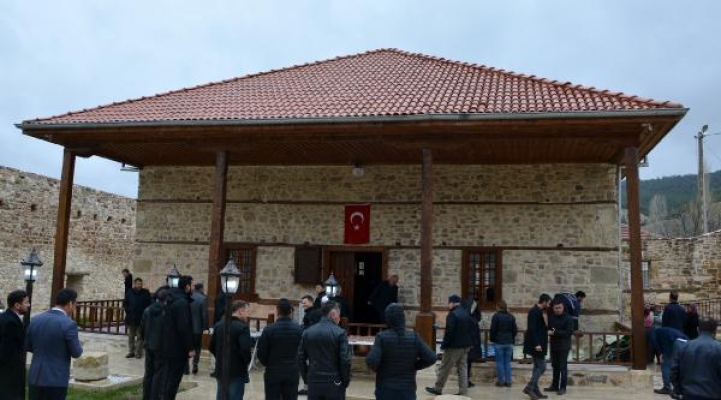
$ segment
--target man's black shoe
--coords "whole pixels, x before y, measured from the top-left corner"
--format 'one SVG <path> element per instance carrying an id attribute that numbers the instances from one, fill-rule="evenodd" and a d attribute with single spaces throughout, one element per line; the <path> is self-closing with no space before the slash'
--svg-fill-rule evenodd
<path id="1" fill-rule="evenodd" d="M 542 390 L 549 392 L 557 392 L 559 389 L 552 386 L 545 388 Z"/>
<path id="2" fill-rule="evenodd" d="M 134 353 L 129 353 L 124 357 L 127 358 L 133 358 L 135 357 Z"/>
<path id="3" fill-rule="evenodd" d="M 564 388 L 562 388 L 558 390 L 557 395 L 565 395 L 566 393 L 566 389 Z"/>
<path id="4" fill-rule="evenodd" d="M 470 388 L 475 386 L 475 384 L 473 382 L 469 381 L 468 382 L 468 387 Z"/>
<path id="5" fill-rule="evenodd" d="M 547 399 L 548 397 L 549 396 L 540 393 L 536 393 L 536 395 L 538 398 L 539 399 Z"/>
<path id="6" fill-rule="evenodd" d="M 655 388 L 654 393 L 660 394 L 664 394 L 669 395 L 673 392 L 668 388 L 666 387 L 662 387 L 661 389 L 656 389 Z"/>
<path id="7" fill-rule="evenodd" d="M 442 392 L 438 390 L 437 390 L 433 387 L 427 387 L 425 388 L 428 393 L 436 395 L 442 395 Z"/>
<path id="8" fill-rule="evenodd" d="M 193 365 L 192 372 L 193 374 L 197 374 L 198 372 L 198 367 L 197 365 Z"/>
<path id="9" fill-rule="evenodd" d="M 306 395 L 308 394 L 308 390 L 304 388 L 298 391 L 298 395 Z"/>
<path id="10" fill-rule="evenodd" d="M 210 373 L 210 377 L 211 377 L 215 378 L 216 376 L 216 375 L 215 371 L 214 371 Z"/>
<path id="11" fill-rule="evenodd" d="M 539 398 L 535 392 L 531 389 L 529 387 L 525 387 L 522 392 L 530 397 L 531 400 L 538 400 Z"/>

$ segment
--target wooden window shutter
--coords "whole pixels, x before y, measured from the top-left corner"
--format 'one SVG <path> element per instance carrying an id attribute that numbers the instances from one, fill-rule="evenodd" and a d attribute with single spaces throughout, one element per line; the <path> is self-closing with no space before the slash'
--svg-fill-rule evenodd
<path id="1" fill-rule="evenodd" d="M 295 248 L 295 283 L 302 284 L 309 284 L 314 285 L 321 281 L 321 271 L 322 267 L 321 263 L 322 257 L 322 251 L 320 246 L 310 246 L 304 245 Z"/>

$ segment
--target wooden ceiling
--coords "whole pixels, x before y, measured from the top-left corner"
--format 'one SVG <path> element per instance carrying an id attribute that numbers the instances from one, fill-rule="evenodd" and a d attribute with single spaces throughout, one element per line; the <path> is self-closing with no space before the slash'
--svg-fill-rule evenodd
<path id="1" fill-rule="evenodd" d="M 237 125 L 97 126 L 22 126 L 24 134 L 67 147 L 80 156 L 99 156 L 139 167 L 159 165 L 215 165 L 215 151 L 228 150 L 230 165 L 322 165 L 421 164 L 422 148 L 433 149 L 434 163 L 447 164 L 621 163 L 624 148 L 638 145 L 640 156 L 645 156 L 670 130 L 683 117 L 675 115 L 605 118 L 520 119 L 467 121 L 420 121 L 305 124 Z"/>

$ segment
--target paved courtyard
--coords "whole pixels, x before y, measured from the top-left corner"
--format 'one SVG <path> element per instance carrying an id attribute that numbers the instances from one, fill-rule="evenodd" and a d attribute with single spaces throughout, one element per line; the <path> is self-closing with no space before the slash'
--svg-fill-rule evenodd
<path id="1" fill-rule="evenodd" d="M 124 358 L 125 350 L 125 338 L 120 336 L 98 335 L 90 335 L 82 334 L 87 350 L 103 350 L 109 353 L 110 370 L 111 374 L 142 375 L 144 360 Z M 569 386 L 565 399 L 604 400 L 661 400 L 670 399 L 670 396 L 656 395 L 652 393 L 652 389 L 635 391 L 622 388 L 602 388 Z M 185 375 L 182 381 L 196 387 L 179 394 L 178 400 L 196 400 L 215 399 L 215 380 L 209 376 L 209 364 L 208 353 L 204 350 L 198 375 Z M 520 392 L 523 387 L 520 383 L 511 388 L 498 388 L 490 384 L 482 384 L 468 390 L 471 399 L 529 399 Z M 347 392 L 349 400 L 354 399 L 373 399 L 374 381 L 371 376 L 355 376 Z M 254 369 L 251 373 L 251 382 L 246 387 L 245 400 L 259 400 L 264 398 L 262 371 Z M 429 400 L 436 397 L 425 392 L 424 387 L 433 385 L 434 372 L 430 369 L 418 374 L 418 400 Z M 457 394 L 457 381 L 449 380 L 443 394 Z M 655 371 L 654 381 L 656 387 L 660 387 L 660 379 L 659 372 Z M 98 337 L 102 339 L 103 344 L 97 344 Z M 551 394 L 550 398 L 560 397 Z M 550 364 L 547 373 L 550 373 Z"/>

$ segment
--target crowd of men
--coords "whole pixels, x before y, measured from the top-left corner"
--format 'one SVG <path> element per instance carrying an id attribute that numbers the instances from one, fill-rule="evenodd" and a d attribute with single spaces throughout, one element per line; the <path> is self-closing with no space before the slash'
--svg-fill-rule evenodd
<path id="1" fill-rule="evenodd" d="M 277 320 L 262 331 L 257 344 L 257 358 L 265 366 L 264 381 L 266 399 L 297 399 L 299 395 L 307 395 L 309 400 L 342 400 L 351 381 L 351 352 L 345 329 L 340 327 L 343 305 L 325 293 L 323 286 L 318 284 L 315 298 L 309 295 L 301 298 L 302 323 L 295 322 L 292 302 L 281 298 L 276 305 Z M 202 284 L 194 284 L 191 276 L 180 276 L 176 287 L 163 286 L 151 295 L 140 278 L 133 279 L 129 271 L 123 271 L 127 288 L 124 303 L 128 336 L 128 358 L 145 358 L 143 400 L 175 399 L 183 374 L 197 373 L 201 334 L 209 330 L 207 303 Z M 56 296 L 55 307 L 34 317 L 26 330 L 21 319 L 30 306 L 27 292 L 15 290 L 7 298 L 8 309 L 0 315 L 0 400 L 25 400 L 26 380 L 30 400 L 65 400 L 70 373 L 70 359 L 80 357 L 83 350 L 78 339 L 78 329 L 72 317 L 78 294 L 71 289 L 62 289 Z M 690 341 L 682 330 L 686 325 L 687 311 L 678 304 L 678 294 L 672 291 L 669 304 L 663 309 L 662 326 L 648 331 L 653 349 L 661 353 L 664 386 L 655 392 L 687 400 L 719 399 L 721 391 L 721 343 L 715 340 L 717 322 L 709 318 L 699 318 L 696 338 Z M 376 374 L 375 399 L 416 399 L 416 371 L 435 365 L 438 356 L 416 333 L 406 328 L 404 310 L 397 302 L 397 276 L 380 284 L 369 301 L 376 309 L 382 305 L 386 328 L 376 335 L 373 346 L 364 361 Z M 552 384 L 543 391 L 565 395 L 567 380 L 567 363 L 572 336 L 578 332 L 578 317 L 585 294 L 579 291 L 575 294 L 542 295 L 528 313 L 523 352 L 532 358 L 532 377 L 522 391 L 533 400 L 548 398 L 537 385 L 546 368 L 546 357 L 549 353 L 553 372 Z M 448 310 L 441 347 L 443 356 L 437 370 L 435 385 L 425 388 L 430 394 L 441 395 L 450 373 L 455 369 L 458 375 L 458 395 L 468 395 L 470 383 L 470 362 L 483 354 L 479 330 L 480 312 L 473 298 L 464 300 L 454 294 L 448 297 Z M 224 335 L 226 328 L 222 313 L 216 313 L 209 349 L 215 360 L 214 375 L 217 380 L 217 400 L 225 390 L 228 399 L 243 400 L 253 344 L 248 323 L 249 303 L 235 300 L 229 307 L 228 342 Z M 510 363 L 518 327 L 502 299 L 491 323 L 491 341 L 496 344 L 497 387 L 512 387 Z M 33 353 L 30 369 L 25 377 L 25 350 Z M 301 379 L 306 384 L 302 390 L 297 390 Z"/>

